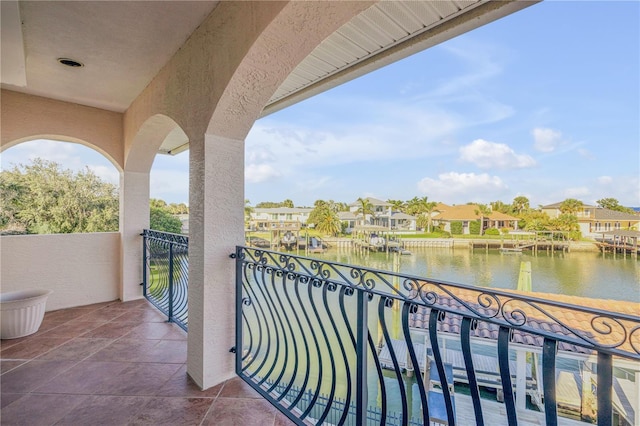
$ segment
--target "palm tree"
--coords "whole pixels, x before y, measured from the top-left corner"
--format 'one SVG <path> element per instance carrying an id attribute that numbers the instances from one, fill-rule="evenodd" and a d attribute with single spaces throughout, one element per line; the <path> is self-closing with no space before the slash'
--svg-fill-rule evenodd
<path id="1" fill-rule="evenodd" d="M 404 201 L 400 200 L 394 200 L 390 199 L 386 202 L 392 205 L 392 210 L 395 211 L 400 212 L 404 212 L 406 207 L 406 203 Z"/>
<path id="2" fill-rule="evenodd" d="M 475 210 L 475 214 L 480 216 L 480 235 L 483 235 L 484 225 L 484 218 L 490 216 L 492 212 L 490 208 L 485 204 L 478 204 L 476 209 Z"/>
<path id="3" fill-rule="evenodd" d="M 254 208 L 250 206 L 251 203 L 249 199 L 245 199 L 244 215 L 245 217 L 245 227 L 250 222 L 252 213 L 254 212 Z"/>
<path id="4" fill-rule="evenodd" d="M 428 201 L 428 197 L 426 196 L 421 198 L 415 197 L 408 201 L 407 202 L 406 213 L 408 214 L 417 216 L 424 211 L 424 207 Z"/>
<path id="5" fill-rule="evenodd" d="M 524 196 L 517 196 L 519 197 L 515 197 L 512 203 L 512 207 L 513 211 L 517 214 L 519 214 L 529 209 L 530 207 L 530 203 L 528 198 Z"/>
<path id="6" fill-rule="evenodd" d="M 425 204 L 424 216 L 425 215 L 426 215 L 427 223 L 427 233 L 431 233 L 432 218 L 433 214 L 436 210 L 437 202 L 429 202 Z"/>
<path id="7" fill-rule="evenodd" d="M 578 199 L 568 198 L 563 201 L 560 205 L 559 208 L 561 212 L 574 215 L 581 209 L 583 205 L 582 201 L 576 200 Z"/>
<path id="8" fill-rule="evenodd" d="M 326 235 L 336 236 L 341 230 L 341 222 L 338 217 L 336 213 L 327 206 L 324 206 L 318 213 L 316 220 L 316 229 L 320 232 Z"/>
<path id="9" fill-rule="evenodd" d="M 358 208 L 357 213 L 362 214 L 363 218 L 362 221 L 362 225 L 365 225 L 366 221 L 366 215 L 369 214 L 371 215 L 374 214 L 373 205 L 369 199 L 368 198 L 362 199 L 364 198 L 358 198 L 357 201 L 360 205 Z"/>

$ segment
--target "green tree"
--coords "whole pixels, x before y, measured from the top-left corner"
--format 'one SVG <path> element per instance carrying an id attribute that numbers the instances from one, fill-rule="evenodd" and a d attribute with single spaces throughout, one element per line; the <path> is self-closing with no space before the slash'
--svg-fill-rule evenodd
<path id="1" fill-rule="evenodd" d="M 245 225 L 246 225 L 250 222 L 252 213 L 254 212 L 254 208 L 250 206 L 251 203 L 249 199 L 245 199 L 244 214 Z"/>
<path id="2" fill-rule="evenodd" d="M 411 215 L 418 216 L 424 212 L 425 205 L 428 201 L 428 197 L 427 196 L 419 198 L 414 197 L 406 202 L 406 213 Z"/>
<path id="3" fill-rule="evenodd" d="M 117 231 L 119 213 L 117 187 L 100 179 L 89 167 L 75 173 L 71 170 L 63 170 L 60 165 L 54 162 L 37 158 L 27 165 L 14 166 L 13 169 L 0 172 L 0 228 L 22 227 L 28 233 L 72 233 Z"/>
<path id="4" fill-rule="evenodd" d="M 571 198 L 567 198 L 560 204 L 559 208 L 561 213 L 565 213 L 575 215 L 581 209 L 583 205 L 582 201 L 575 199 Z"/>
<path id="5" fill-rule="evenodd" d="M 318 231 L 326 235 L 330 235 L 334 236 L 338 234 L 342 231 L 342 226 L 337 214 L 333 209 L 331 204 L 322 200 L 318 200 L 313 210 L 311 211 L 307 220 L 307 224 L 313 224 Z"/>
<path id="6" fill-rule="evenodd" d="M 528 198 L 524 196 L 518 196 L 516 197 L 515 197 L 512 203 L 512 209 L 515 214 L 521 214 L 526 211 L 530 210 L 530 202 Z"/>
<path id="7" fill-rule="evenodd" d="M 398 212 L 404 212 L 406 207 L 406 203 L 404 201 L 400 200 L 394 200 L 390 199 L 386 202 L 392 205 L 392 210 Z"/>
<path id="8" fill-rule="evenodd" d="M 174 233 L 180 233 L 182 228 L 182 224 L 179 218 L 174 215 L 171 208 L 164 200 L 158 199 L 150 199 L 150 228 L 158 231 Z"/>
<path id="9" fill-rule="evenodd" d="M 506 204 L 504 202 L 497 200 L 499 201 L 494 201 L 490 203 L 490 204 L 492 211 L 500 212 L 506 214 L 510 214 L 513 212 L 512 205 Z"/>
<path id="10" fill-rule="evenodd" d="M 288 199 L 286 199 L 281 203 L 282 205 L 282 207 L 293 208 L 294 208 L 294 204 L 292 200 Z"/>
<path id="11" fill-rule="evenodd" d="M 176 215 L 181 214 L 187 214 L 189 213 L 188 206 L 184 203 L 172 203 L 168 206 L 172 214 Z"/>
<path id="12" fill-rule="evenodd" d="M 485 204 L 478 204 L 476 209 L 474 210 L 475 214 L 480 216 L 480 229 L 479 234 L 483 236 L 484 230 L 484 220 L 491 215 L 492 211 L 491 211 L 490 207 Z"/>
<path id="13" fill-rule="evenodd" d="M 519 223 L 519 227 L 528 231 L 541 231 L 549 229 L 550 219 L 548 215 L 540 211 L 534 210 L 530 210 L 525 212 L 524 212 L 519 215 L 520 220 Z"/>
<path id="14" fill-rule="evenodd" d="M 418 218 L 417 222 L 418 226 L 423 228 L 426 223 L 427 233 L 431 233 L 433 214 L 436 210 L 437 202 L 427 202 L 423 204 L 422 209 Z"/>
<path id="15" fill-rule="evenodd" d="M 372 215 L 374 214 L 373 205 L 369 199 L 367 198 L 358 198 L 356 202 L 360 204 L 359 205 L 357 212 L 358 213 L 362 215 L 362 224 L 364 225 L 366 222 L 366 215 L 368 214 Z"/>
<path id="16" fill-rule="evenodd" d="M 628 213 L 634 213 L 633 209 L 620 205 L 618 200 L 614 198 L 601 198 L 603 199 L 597 200 L 597 204 L 599 207 L 615 211 L 618 211 Z"/>

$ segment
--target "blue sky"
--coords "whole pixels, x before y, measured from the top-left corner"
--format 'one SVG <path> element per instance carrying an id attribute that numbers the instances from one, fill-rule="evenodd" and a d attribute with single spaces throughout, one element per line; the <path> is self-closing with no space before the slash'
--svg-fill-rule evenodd
<path id="1" fill-rule="evenodd" d="M 246 196 L 251 202 L 293 200 L 297 206 L 310 205 L 317 199 L 351 202 L 361 196 L 405 200 L 417 196 L 452 204 L 498 201 L 510 202 L 518 195 L 528 196 L 533 206 L 555 202 L 571 197 L 590 204 L 603 197 L 616 197 L 623 205 L 640 206 L 640 2 L 555 2 L 548 0 L 257 121 L 246 140 Z M 16 146 L 3 153 L 2 164 L 19 163 L 38 155 L 79 167 L 85 163 L 106 179 L 117 182 L 117 171 L 98 155 L 80 146 L 69 144 L 61 151 L 56 142 L 32 142 Z M 188 153 L 173 157 L 157 156 L 151 175 L 151 196 L 171 202 L 188 202 Z"/>

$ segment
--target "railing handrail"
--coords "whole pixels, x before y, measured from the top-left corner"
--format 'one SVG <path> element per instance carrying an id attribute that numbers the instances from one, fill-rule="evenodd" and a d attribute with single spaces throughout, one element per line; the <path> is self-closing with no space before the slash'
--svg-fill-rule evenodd
<path id="1" fill-rule="evenodd" d="M 573 371 L 585 369 L 589 386 L 580 396 L 580 404 L 596 404 L 597 410 L 580 411 L 579 415 L 589 421 L 597 420 L 598 424 L 611 424 L 614 416 L 613 393 L 622 389 L 614 374 L 614 356 L 640 361 L 640 316 L 503 291 L 477 287 L 261 249 L 238 246 L 233 256 L 236 260 L 236 373 L 294 422 L 301 425 L 306 421 L 322 423 L 331 415 L 331 423 L 342 424 L 348 416 L 358 424 L 366 424 L 369 403 L 380 408 L 381 424 L 400 414 L 404 426 L 418 419 L 427 425 L 435 415 L 438 422 L 456 425 L 456 412 L 453 389 L 454 377 L 453 364 L 447 364 L 445 344 L 439 345 L 444 333 L 458 337 L 464 361 L 455 368 L 464 370 L 469 387 L 476 423 L 484 425 L 478 378 L 486 377 L 481 385 L 501 389 L 509 425 L 518 425 L 518 409 L 525 409 L 529 379 L 534 383 L 533 394 L 540 408 L 542 403 L 546 424 L 558 425 L 558 413 L 556 357 L 562 341 L 598 355 L 585 357 Z M 475 370 L 474 357 L 484 352 L 470 339 L 474 335 L 494 339 L 496 351 L 493 362 L 485 360 L 478 365 L 489 369 Z M 411 335 L 418 327 L 427 332 L 423 345 Z M 409 378 L 409 371 L 418 370 L 418 396 Z M 527 354 L 542 346 L 541 364 Z M 527 378 L 527 365 L 536 366 L 537 377 Z M 628 416 L 626 408 L 617 406 L 619 415 Z M 323 389 L 327 392 L 326 403 L 319 403 Z M 432 391 L 434 380 L 441 387 L 437 393 Z M 513 345 L 515 337 L 522 338 L 523 345 Z M 302 402 L 302 393 L 309 393 L 309 400 Z M 511 360 L 515 348 L 517 360 Z M 383 375 L 382 368 L 391 372 Z"/>
<path id="2" fill-rule="evenodd" d="M 149 229 L 144 229 L 140 235 L 147 238 L 167 242 L 173 244 L 180 245 L 188 248 L 189 237 L 187 235 Z"/>
<path id="3" fill-rule="evenodd" d="M 276 269 L 282 272 L 360 290 L 373 295 L 386 297 L 445 312 L 462 315 L 500 326 L 504 326 L 543 337 L 623 357 L 640 360 L 640 316 L 588 307 L 505 291 L 479 287 L 365 267 L 300 256 L 282 252 L 238 246 L 237 253 L 247 253 L 249 249 L 261 258 L 253 261 L 259 266 Z M 513 310 L 505 311 L 505 304 L 521 303 L 543 315 L 542 320 L 551 324 L 556 324 L 576 337 L 572 337 L 554 332 L 548 332 L 528 325 L 529 319 L 521 306 L 514 306 Z M 540 305 L 583 314 L 587 316 L 591 329 L 585 330 L 565 324 L 554 315 L 543 309 Z M 609 336 L 613 331 L 614 326 L 623 333 L 623 339 L 611 344 L 601 344 L 583 333 L 593 333 L 599 337 Z M 410 283 L 417 286 L 411 290 L 404 286 L 405 293 L 415 292 L 411 294 L 401 293 L 389 283 L 395 278 L 401 279 L 400 286 Z M 469 291 L 475 293 L 477 302 L 471 302 L 453 293 L 450 289 Z M 437 302 L 444 297 L 449 297 L 462 304 L 463 311 Z M 432 290 L 420 295 L 420 290 L 426 285 L 437 286 L 443 293 L 438 295 Z M 377 282 L 362 278 L 369 275 L 378 278 L 387 286 L 380 290 L 376 288 Z M 292 263 L 293 260 L 311 261 L 311 268 L 295 269 L 296 265 L 303 266 L 302 262 Z M 343 273 L 338 272 L 340 267 L 349 269 L 349 277 L 359 284 L 350 283 Z M 330 276 L 330 272 L 336 272 L 343 280 Z M 491 314 L 482 314 L 481 310 L 490 310 Z M 626 328 L 621 322 L 634 324 Z M 266 256 L 275 262 L 269 264 Z M 629 346 L 627 350 L 621 349 L 622 346 Z M 537 322 L 541 318 L 533 317 Z M 310 270 L 318 270 L 315 274 Z M 331 269 L 323 268 L 330 265 Z"/>
<path id="4" fill-rule="evenodd" d="M 143 294 L 145 298 L 167 316 L 169 322 L 174 322 L 186 331 L 188 327 L 188 307 L 187 303 L 188 287 L 188 236 L 149 229 L 144 229 L 140 235 L 143 237 L 143 257 L 142 261 L 143 275 Z"/>

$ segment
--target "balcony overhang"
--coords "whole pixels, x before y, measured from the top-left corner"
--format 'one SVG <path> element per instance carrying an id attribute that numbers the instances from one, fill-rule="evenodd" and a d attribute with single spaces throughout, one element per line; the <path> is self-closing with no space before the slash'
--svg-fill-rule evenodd
<path id="1" fill-rule="evenodd" d="M 54 2 L 2 1 L 2 62 L 1 85 L 6 89 L 117 112 L 124 112 L 208 16 L 217 13 L 218 1 L 116 2 Z M 262 111 L 263 117 L 411 55 L 532 5 L 538 1 L 445 0 L 436 2 L 393 1 L 377 3 L 365 10 L 328 37 L 300 63 L 273 94 Z M 158 151 L 164 154 L 176 154 L 189 148 L 184 135 L 167 135 Z M 79 61 L 84 67 L 69 67 L 59 63 L 61 58 Z"/>

